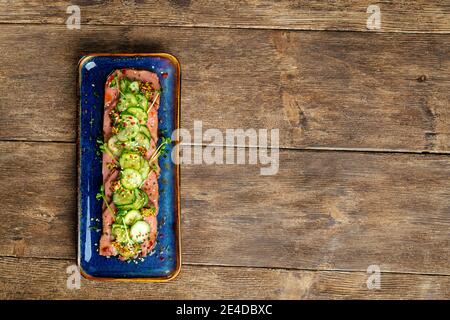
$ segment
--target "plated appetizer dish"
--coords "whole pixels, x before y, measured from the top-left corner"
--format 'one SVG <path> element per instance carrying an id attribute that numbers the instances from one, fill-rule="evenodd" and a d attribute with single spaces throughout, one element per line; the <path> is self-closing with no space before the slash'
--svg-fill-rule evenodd
<path id="1" fill-rule="evenodd" d="M 117 256 L 121 260 L 135 259 L 139 257 L 145 257 L 152 250 L 156 243 L 158 204 L 159 197 L 158 186 L 159 167 L 157 159 L 165 151 L 166 138 L 158 147 L 158 112 L 161 89 L 157 74 L 145 70 L 123 69 L 114 71 L 108 78 L 105 84 L 104 116 L 103 127 L 104 143 L 100 145 L 103 153 L 102 167 L 103 183 L 98 197 L 104 199 L 102 219 L 102 235 L 100 239 L 99 252 L 102 256 Z"/>
<path id="2" fill-rule="evenodd" d="M 181 267 L 180 212 L 180 171 L 178 162 L 172 160 L 178 158 L 178 149 L 175 144 L 179 139 L 178 130 L 180 122 L 180 93 L 181 79 L 179 62 L 174 56 L 164 53 L 149 54 L 93 54 L 83 57 L 78 64 L 79 123 L 78 132 L 78 261 L 81 275 L 92 280 L 135 281 L 149 281 L 154 282 L 169 281 L 177 276 Z"/>

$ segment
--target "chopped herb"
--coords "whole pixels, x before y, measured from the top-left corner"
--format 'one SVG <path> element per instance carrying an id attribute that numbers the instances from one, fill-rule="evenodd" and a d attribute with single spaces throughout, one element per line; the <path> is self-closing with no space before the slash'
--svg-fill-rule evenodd
<path id="1" fill-rule="evenodd" d="M 111 88 L 115 86 L 116 86 L 117 80 L 117 75 L 116 75 L 111 82 L 109 86 Z"/>

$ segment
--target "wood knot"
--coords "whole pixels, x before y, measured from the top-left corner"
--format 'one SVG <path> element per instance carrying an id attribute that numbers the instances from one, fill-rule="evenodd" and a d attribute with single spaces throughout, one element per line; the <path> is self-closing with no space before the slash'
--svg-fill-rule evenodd
<path id="1" fill-rule="evenodd" d="M 421 75 L 421 76 L 417 78 L 418 83 L 419 82 L 423 82 L 427 81 L 427 76 L 425 75 Z"/>

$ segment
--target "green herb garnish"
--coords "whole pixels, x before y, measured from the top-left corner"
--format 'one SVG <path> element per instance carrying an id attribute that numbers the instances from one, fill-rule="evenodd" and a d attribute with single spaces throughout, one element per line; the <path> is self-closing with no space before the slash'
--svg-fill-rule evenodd
<path id="1" fill-rule="evenodd" d="M 117 80 L 117 75 L 116 75 L 111 82 L 109 86 L 111 88 L 115 86 L 116 86 Z"/>
<path id="2" fill-rule="evenodd" d="M 165 155 L 168 153 L 168 149 L 167 145 L 171 144 L 172 141 L 170 137 L 164 138 L 166 137 L 162 137 L 162 139 L 161 143 L 151 156 L 149 160 L 149 163 L 151 163 L 157 159 L 160 155 Z"/>
<path id="3" fill-rule="evenodd" d="M 103 199 L 107 207 L 113 215 L 114 217 L 115 215 L 115 214 L 114 210 L 110 207 L 108 202 L 106 198 L 106 196 L 104 190 L 104 185 L 101 185 L 100 190 L 100 192 L 96 194 L 96 199 L 98 200 Z"/>
<path id="4" fill-rule="evenodd" d="M 101 153 L 106 153 L 113 159 L 117 161 L 117 160 L 105 142 L 99 138 L 98 137 L 96 141 L 98 145 L 98 147 Z"/>

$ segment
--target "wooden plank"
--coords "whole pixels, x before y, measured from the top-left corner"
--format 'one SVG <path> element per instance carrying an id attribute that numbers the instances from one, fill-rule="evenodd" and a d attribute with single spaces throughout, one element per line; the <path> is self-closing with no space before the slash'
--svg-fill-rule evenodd
<path id="1" fill-rule="evenodd" d="M 182 167 L 181 187 L 183 262 L 196 264 L 304 269 L 366 271 L 369 265 L 378 264 L 384 272 L 407 272 L 449 275 L 450 243 L 449 189 L 450 157 L 431 155 L 336 152 L 303 152 L 290 150 L 281 152 L 279 173 L 273 176 L 260 176 L 260 165 L 186 165 Z M 7 214 L 0 215 L 0 223 L 5 229 L 15 231 L 0 233 L 0 255 L 33 257 L 74 258 L 76 254 L 76 213 L 75 148 L 75 144 L 0 142 L 0 193 Z"/>
<path id="2" fill-rule="evenodd" d="M 67 288 L 67 267 L 76 263 L 72 260 L 23 259 L 0 257 L 0 299 L 115 299 L 119 296 L 123 299 L 283 299 L 448 299 L 450 295 L 450 276 L 431 276 L 411 274 L 397 274 L 381 273 L 380 289 L 368 289 L 366 284 L 369 274 L 361 272 L 335 272 L 280 270 L 257 268 L 244 268 L 197 266 L 184 265 L 178 278 L 172 282 L 160 284 L 150 283 L 122 283 L 90 281 L 82 279 L 79 290 Z"/>
<path id="3" fill-rule="evenodd" d="M 386 34 L 370 34 L 338 32 L 298 32 L 193 28 L 159 28 L 111 26 L 107 27 L 85 27 L 80 31 L 68 30 L 60 26 L 34 25 L 0 25 L 1 61 L 3 67 L 0 73 L 2 102 L 0 106 L 0 139 L 75 141 L 77 105 L 76 90 L 76 64 L 80 56 L 92 52 L 171 52 L 180 58 L 182 66 L 182 127 L 192 130 L 194 120 L 202 120 L 204 130 L 211 128 L 278 128 L 280 132 L 280 146 L 290 148 L 332 148 L 413 151 L 450 152 L 450 93 L 447 88 L 450 81 L 450 35 Z"/>
<path id="4" fill-rule="evenodd" d="M 82 24 L 106 24 L 166 26 L 181 26 L 239 28 L 256 28 L 306 30 L 325 30 L 368 31 L 367 20 L 370 15 L 367 11 L 369 5 L 378 5 L 381 11 L 381 32 L 415 32 L 450 33 L 450 7 L 448 1 L 429 1 L 425 0 L 415 1 L 339 1 L 328 2 L 316 0 L 312 1 L 281 1 L 253 0 L 225 3 L 221 1 L 192 1 L 188 0 L 154 1 L 99 1 L 78 3 L 81 10 Z M 68 1 L 53 1 L 34 0 L 30 1 L 0 1 L 0 23 L 41 23 L 64 24 L 68 16 L 66 8 L 74 3 Z"/>

